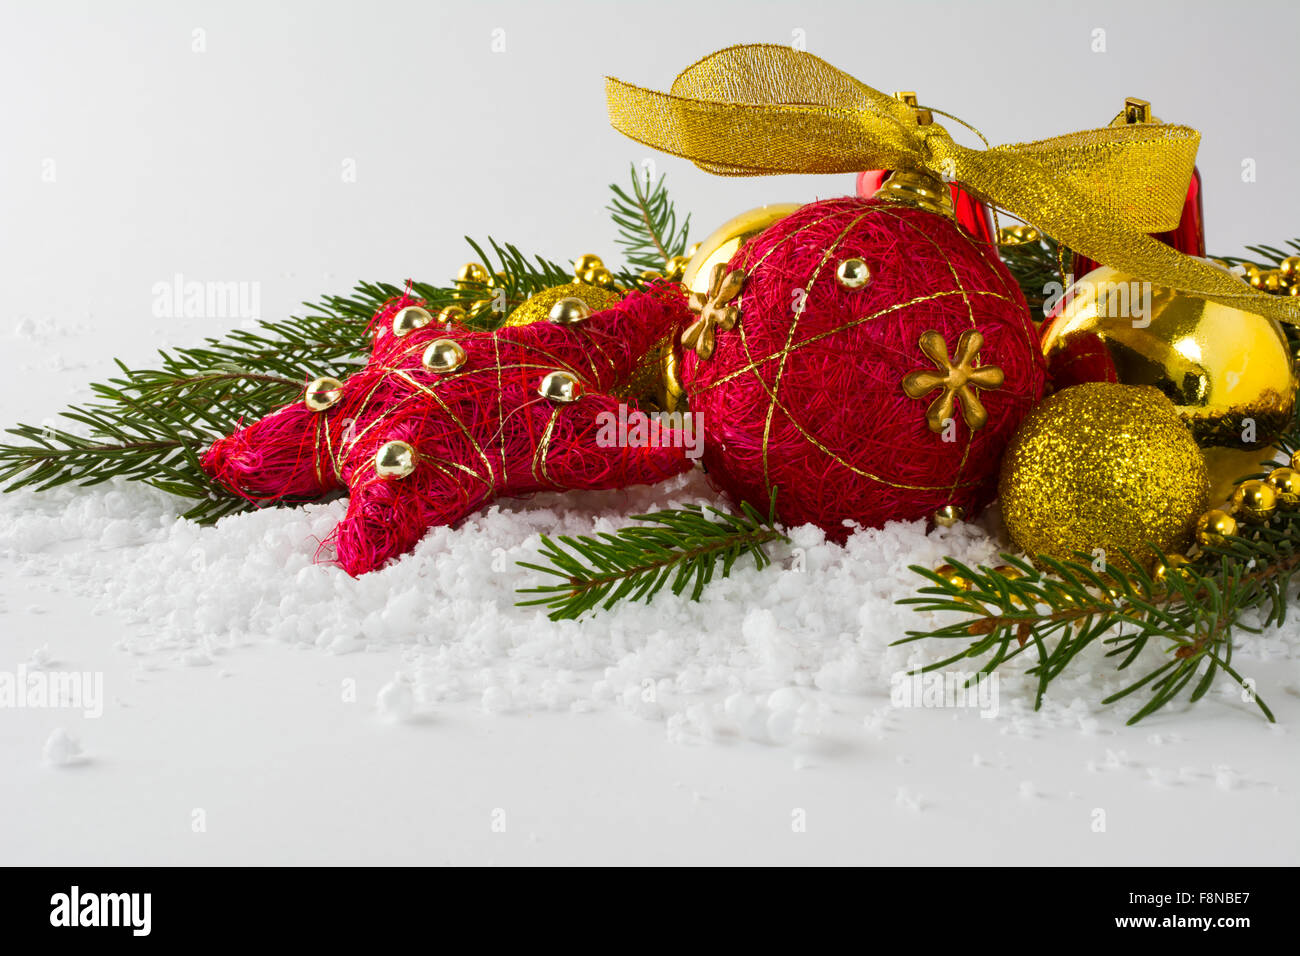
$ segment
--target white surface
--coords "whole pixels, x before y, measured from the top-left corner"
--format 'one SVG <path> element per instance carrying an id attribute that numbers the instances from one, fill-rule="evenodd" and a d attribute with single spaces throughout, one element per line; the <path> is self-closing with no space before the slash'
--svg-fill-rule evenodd
<path id="1" fill-rule="evenodd" d="M 1171 862 L 1294 863 L 1300 855 L 1299 691 L 1294 629 L 1245 642 L 1241 658 L 1280 718 L 1273 728 L 1226 690 L 1132 728 L 1092 705 L 1114 683 L 1086 676 L 1063 685 L 1042 715 L 1026 714 L 1018 681 L 1003 682 L 1000 715 L 889 707 L 889 676 L 909 658 L 886 644 L 915 622 L 890 603 L 910 587 L 904 564 L 990 550 L 979 535 L 924 539 L 914 527 L 857 536 L 847 551 L 803 539 L 809 571 L 744 572 L 697 607 L 670 599 L 562 629 L 513 607 L 514 562 L 557 522 L 578 533 L 634 509 L 705 493 L 689 486 L 511 504 L 454 532 L 434 532 L 411 559 L 358 583 L 309 562 L 339 505 L 243 516 L 210 530 L 176 525 L 167 500 L 135 488 L 0 498 L 0 671 L 44 659 L 48 668 L 103 672 L 107 702 L 99 720 L 53 709 L 0 710 L 0 860 L 8 862 Z M 158 344 L 185 344 L 238 323 L 238 316 L 156 319 L 153 286 L 173 278 L 259 283 L 264 317 L 362 278 L 447 277 L 467 258 L 458 236 L 490 234 L 560 259 L 595 250 L 614 257 L 604 186 L 647 152 L 607 129 L 600 76 L 662 86 L 698 56 L 735 41 L 789 42 L 802 29 L 809 49 L 881 89 L 907 88 L 978 125 L 995 142 L 1036 138 L 1108 120 L 1126 93 L 1148 97 L 1163 118 L 1198 125 L 1212 250 L 1300 234 L 1300 197 L 1289 186 L 1300 133 L 1274 117 L 1297 75 L 1289 48 L 1300 12 L 1281 4 L 1229 19 L 1219 4 L 914 5 L 932 40 L 924 57 L 897 40 L 895 4 L 413 5 L 84 4 L 0 6 L 0 74 L 7 142 L 0 159 L 0 244 L 7 329 L 0 420 L 41 422 L 109 372 L 112 355 L 141 364 Z M 748 205 L 849 191 L 850 177 L 717 180 L 678 160 L 654 157 L 701 234 Z M 1241 183 L 1242 158 L 1258 160 L 1258 182 Z M 1096 27 L 1107 29 L 1107 54 L 1089 52 Z M 644 679 L 659 681 L 653 707 L 641 698 Z M 205 29 L 206 53 L 191 53 L 193 29 Z M 495 28 L 505 29 L 506 53 L 490 52 Z M 192 832 L 194 809 L 206 810 L 206 833 Z M 356 183 L 339 177 L 346 159 L 356 160 Z M 1092 832 L 1096 808 L 1106 810 L 1107 831 Z M 356 703 L 343 701 L 343 681 L 356 681 Z"/>

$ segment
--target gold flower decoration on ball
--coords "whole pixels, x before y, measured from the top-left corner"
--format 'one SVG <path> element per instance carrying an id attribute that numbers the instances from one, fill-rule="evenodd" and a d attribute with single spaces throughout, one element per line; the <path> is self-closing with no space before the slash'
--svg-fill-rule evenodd
<path id="1" fill-rule="evenodd" d="M 972 431 L 981 429 L 988 422 L 988 415 L 977 394 L 976 389 L 996 389 L 1002 385 L 1005 377 L 1002 370 L 994 366 L 977 367 L 973 365 L 984 342 L 984 336 L 978 330 L 967 330 L 958 337 L 956 360 L 949 358 L 947 345 L 941 333 L 930 329 L 920 337 L 920 350 L 933 361 L 938 371 L 916 370 L 905 376 L 901 385 L 909 398 L 920 399 L 936 389 L 942 389 L 926 410 L 927 425 L 932 432 L 939 433 L 953 416 L 955 405 L 960 405 L 965 422 Z"/>
<path id="2" fill-rule="evenodd" d="M 739 306 L 733 303 L 742 290 L 747 277 L 743 270 L 727 270 L 726 264 L 718 263 L 711 270 L 706 293 L 691 293 L 689 303 L 690 310 L 700 317 L 682 332 L 681 340 L 683 347 L 693 349 L 702 360 L 709 360 L 715 352 L 717 331 L 727 331 L 735 327 L 740 317 Z"/>

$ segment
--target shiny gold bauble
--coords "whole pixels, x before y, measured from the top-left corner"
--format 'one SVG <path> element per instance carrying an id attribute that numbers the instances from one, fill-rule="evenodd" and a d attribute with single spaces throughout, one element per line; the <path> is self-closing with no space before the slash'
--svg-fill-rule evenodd
<path id="1" fill-rule="evenodd" d="M 1034 227 L 1024 223 L 1000 228 L 998 232 L 997 240 L 998 246 L 1016 246 L 1036 243 L 1041 240 L 1041 233 Z"/>
<path id="2" fill-rule="evenodd" d="M 1127 385 L 1152 385 L 1170 398 L 1205 453 L 1213 500 L 1225 501 L 1237 479 L 1256 470 L 1263 451 L 1273 443 L 1290 422 L 1296 388 L 1291 355 L 1282 329 L 1277 321 L 1153 285 L 1144 304 L 1139 283 L 1134 297 L 1134 279 L 1109 267 L 1100 267 L 1086 275 L 1067 291 L 1064 308 L 1044 329 L 1042 344 L 1054 379 L 1062 386 L 1085 380 L 1114 380 Z"/>
<path id="3" fill-rule="evenodd" d="M 463 324 L 465 322 L 467 315 L 465 310 L 458 306 L 448 306 L 439 311 L 437 318 L 440 323 L 447 326 Z"/>
<path id="4" fill-rule="evenodd" d="M 1002 461 L 999 489 L 1004 522 L 1013 541 L 1032 558 L 1040 554 L 1069 561 L 1080 551 L 1091 561 L 1099 548 L 1108 563 L 1123 562 L 1121 548 L 1148 567 L 1154 556 L 1145 545 L 1154 544 L 1167 554 L 1181 552 L 1191 540 L 1195 521 L 1208 505 L 1207 473 L 1202 454 L 1172 403 L 1155 388 L 1092 383 L 1067 388 L 1048 396 L 1028 413 L 1009 444 Z"/>
<path id="5" fill-rule="evenodd" d="M 1279 467 L 1270 472 L 1266 479 L 1267 483 L 1273 488 L 1277 495 L 1279 506 L 1289 510 L 1300 505 L 1300 472 L 1291 467 Z"/>
<path id="6" fill-rule="evenodd" d="M 395 440 L 386 443 L 377 450 L 374 460 L 377 473 L 384 478 L 400 479 L 409 475 L 415 470 L 416 456 L 413 447 L 404 441 Z"/>
<path id="7" fill-rule="evenodd" d="M 951 564 L 943 564 L 935 569 L 935 573 L 952 585 L 963 590 L 971 590 L 973 584 L 964 574 Z"/>
<path id="8" fill-rule="evenodd" d="M 574 273 L 575 277 L 581 277 L 582 274 L 594 268 L 604 268 L 604 263 L 601 257 L 595 254 L 588 253 L 580 256 L 574 262 Z"/>
<path id="9" fill-rule="evenodd" d="M 548 320 L 553 307 L 563 299 L 576 297 L 585 302 L 592 313 L 603 311 L 615 305 L 622 297 L 619 292 L 581 283 L 574 282 L 549 288 L 536 293 L 512 311 L 503 324 L 507 327 L 528 325 L 534 322 Z"/>
<path id="10" fill-rule="evenodd" d="M 1203 546 L 1216 545 L 1222 545 L 1227 537 L 1235 535 L 1238 529 L 1238 524 L 1235 518 L 1225 510 L 1219 509 L 1213 509 L 1201 515 L 1196 524 L 1196 541 Z"/>
<path id="11" fill-rule="evenodd" d="M 943 527 L 952 527 L 964 520 L 965 512 L 963 508 L 959 506 L 949 504 L 941 507 L 934 512 L 933 518 L 936 525 Z"/>
<path id="12" fill-rule="evenodd" d="M 466 353 L 462 346 L 453 340 L 447 339 L 438 339 L 428 345 L 422 356 L 422 364 L 431 371 L 442 373 L 448 373 L 458 369 L 466 362 Z"/>
<path id="13" fill-rule="evenodd" d="M 550 401 L 557 404 L 565 404 L 574 402 L 581 398 L 585 390 L 582 382 L 569 372 L 558 370 L 549 373 L 543 378 L 539 387 L 539 394 Z"/>
<path id="14" fill-rule="evenodd" d="M 615 288 L 615 281 L 612 272 L 604 266 L 597 266 L 586 270 L 579 274 L 578 278 L 581 283 L 597 286 L 602 288 L 611 289 Z"/>
<path id="15" fill-rule="evenodd" d="M 576 325 L 589 319 L 592 313 L 591 308 L 583 298 L 576 296 L 571 296 L 560 299 L 553 305 L 548 314 L 548 321 L 555 324 L 564 325 Z"/>
<path id="16" fill-rule="evenodd" d="M 489 270 L 480 263 L 466 263 L 458 272 L 455 282 L 457 286 L 487 286 L 491 284 L 493 277 Z"/>
<path id="17" fill-rule="evenodd" d="M 1233 494 L 1232 501 L 1236 514 L 1248 523 L 1263 524 L 1269 521 L 1277 509 L 1279 498 L 1276 490 L 1263 480 L 1252 479 L 1239 484 Z"/>
<path id="18" fill-rule="evenodd" d="M 1190 563 L 1186 557 L 1178 554 L 1170 554 L 1165 561 L 1157 560 L 1152 568 L 1152 577 L 1157 583 L 1167 584 L 1172 576 L 1186 576 L 1181 569 Z"/>
<path id="19" fill-rule="evenodd" d="M 432 314 L 419 306 L 408 306 L 398 311 L 394 316 L 392 324 L 393 332 L 400 337 L 430 324 L 433 320 Z"/>
<path id="20" fill-rule="evenodd" d="M 1279 264 L 1279 268 L 1287 277 L 1293 281 L 1300 279 L 1300 256 L 1291 256 L 1286 258 Z"/>
<path id="21" fill-rule="evenodd" d="M 871 276 L 869 267 L 865 261 L 857 257 L 846 259 L 840 262 L 836 269 L 836 280 L 843 287 L 847 289 L 858 289 L 864 287 L 870 280 Z"/>
<path id="22" fill-rule="evenodd" d="M 304 403 L 309 410 L 318 412 L 327 410 L 339 401 L 342 396 L 343 385 L 339 380 L 331 377 L 318 377 L 308 384 L 304 396 Z"/>
<path id="23" fill-rule="evenodd" d="M 795 212 L 802 204 L 794 203 L 774 203 L 747 210 L 724 223 L 700 243 L 684 266 L 680 280 L 690 291 L 706 294 L 708 290 L 708 279 L 713 266 L 720 263 L 726 264 L 746 241 L 762 232 L 775 222 Z"/>
<path id="24" fill-rule="evenodd" d="M 665 265 L 665 276 L 672 281 L 681 281 L 686 267 L 691 258 L 683 254 L 669 258 Z"/>

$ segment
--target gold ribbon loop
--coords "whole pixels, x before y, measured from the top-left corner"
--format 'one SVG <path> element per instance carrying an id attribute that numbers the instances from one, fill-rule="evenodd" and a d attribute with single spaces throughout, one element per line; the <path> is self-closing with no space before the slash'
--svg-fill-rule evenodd
<path id="1" fill-rule="evenodd" d="M 1146 234 L 1175 228 L 1179 220 L 1200 141 L 1197 130 L 1166 124 L 1139 124 L 1082 131 L 1035 142 L 974 149 L 957 144 L 941 124 L 919 125 L 914 108 L 870 87 L 815 56 L 782 45 L 736 45 L 705 57 L 678 75 L 668 94 L 607 78 L 606 93 L 612 126 L 639 143 L 689 159 L 708 172 L 728 176 L 855 172 L 867 169 L 913 169 L 961 184 L 968 192 L 1029 222 L 1067 247 L 1143 280 L 1283 321 L 1300 325 L 1300 302 L 1259 292 L 1212 264 L 1182 254 Z"/>

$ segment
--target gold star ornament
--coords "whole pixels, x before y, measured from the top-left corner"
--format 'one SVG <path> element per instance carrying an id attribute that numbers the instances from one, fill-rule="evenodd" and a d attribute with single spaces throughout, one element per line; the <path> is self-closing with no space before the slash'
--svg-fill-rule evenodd
<path id="1" fill-rule="evenodd" d="M 727 271 L 726 263 L 717 263 L 712 268 L 706 293 L 695 292 L 690 295 L 689 308 L 700 317 L 683 331 L 681 341 L 684 347 L 693 349 L 702 360 L 709 360 L 714 353 L 716 345 L 716 330 L 726 331 L 735 327 L 740 317 L 739 307 L 732 302 L 739 296 L 746 279 L 746 273 L 742 270 Z"/>
<path id="2" fill-rule="evenodd" d="M 941 433 L 946 421 L 952 418 L 955 405 L 959 404 L 966 424 L 973 432 L 980 429 L 988 422 L 988 415 L 977 394 L 976 389 L 996 389 L 1004 383 L 1004 371 L 994 366 L 973 367 L 977 356 L 984 343 L 984 336 L 978 330 L 967 330 L 958 337 L 956 360 L 949 359 L 947 345 L 941 333 L 930 329 L 920 337 L 920 350 L 933 361 L 938 371 L 922 370 L 913 371 L 903 378 L 902 387 L 907 396 L 918 400 L 936 389 L 943 390 L 931 403 L 926 412 L 927 425 L 932 432 Z"/>

